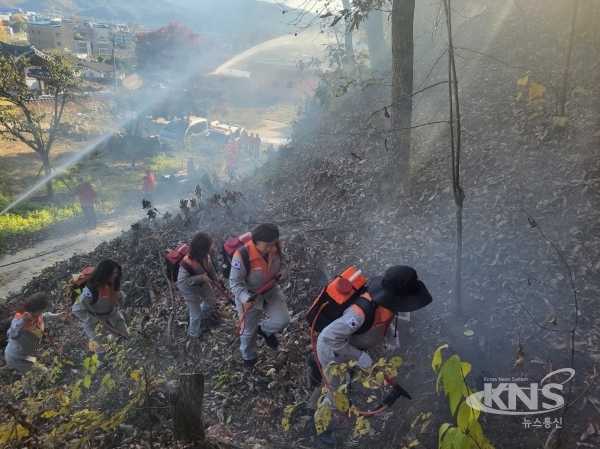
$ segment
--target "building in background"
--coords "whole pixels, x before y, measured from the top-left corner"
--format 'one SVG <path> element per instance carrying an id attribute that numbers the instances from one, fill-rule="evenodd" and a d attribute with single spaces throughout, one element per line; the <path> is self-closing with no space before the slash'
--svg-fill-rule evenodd
<path id="1" fill-rule="evenodd" d="M 84 61 L 79 61 L 83 66 L 83 75 L 84 79 L 97 81 L 101 80 L 114 79 L 114 66 L 104 63 Z"/>
<path id="2" fill-rule="evenodd" d="M 91 56 L 92 56 L 92 48 L 91 41 L 78 39 L 76 37 L 75 42 L 75 53 L 78 58 L 87 58 Z"/>
<path id="3" fill-rule="evenodd" d="M 129 31 L 129 29 L 126 31 L 117 29 L 113 33 L 114 45 L 117 47 L 122 48 L 127 50 L 131 48 L 134 42 L 134 36 L 133 32 Z"/>
<path id="4" fill-rule="evenodd" d="M 19 8 L 10 7 L 0 6 L 0 14 L 22 14 L 23 12 L 23 10 Z"/>
<path id="5" fill-rule="evenodd" d="M 8 60 L 12 60 L 19 68 L 25 82 L 28 86 L 30 90 L 36 90 L 43 94 L 45 86 L 45 79 L 39 74 L 39 68 L 44 67 L 49 59 L 49 57 L 31 45 L 23 46 L 4 43 L 0 47 L 0 55 Z"/>
<path id="6" fill-rule="evenodd" d="M 93 28 L 94 32 L 92 42 L 92 51 L 95 57 L 99 56 L 105 58 L 103 59 L 110 58 L 112 55 L 113 45 L 110 26 L 105 24 L 96 24 Z"/>
<path id="7" fill-rule="evenodd" d="M 27 22 L 27 32 L 30 44 L 35 46 L 38 50 L 58 50 L 56 51 L 71 53 L 76 51 L 74 35 L 74 22 L 66 19 L 59 21 Z"/>

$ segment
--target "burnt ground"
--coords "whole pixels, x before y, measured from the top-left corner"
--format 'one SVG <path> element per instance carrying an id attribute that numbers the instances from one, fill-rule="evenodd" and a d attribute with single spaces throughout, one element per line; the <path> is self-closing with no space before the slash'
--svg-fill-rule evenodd
<path id="1" fill-rule="evenodd" d="M 445 343 L 474 369 L 466 379 L 472 386 L 482 369 L 497 377 L 525 377 L 536 383 L 553 370 L 572 366 L 576 370 L 564 423 L 565 447 L 600 447 L 597 373 L 600 314 L 596 304 L 600 283 L 598 199 L 600 126 L 598 118 L 598 69 L 591 70 L 582 47 L 575 57 L 572 84 L 588 94 L 572 93 L 567 106 L 571 114 L 564 133 L 552 133 L 553 99 L 542 102 L 516 98 L 521 86 L 514 84 L 526 71 L 476 60 L 461 85 L 465 118 L 462 182 L 465 191 L 462 290 L 462 316 L 451 315 L 454 281 L 455 220 L 444 134 L 422 129 L 414 132 L 412 178 L 401 193 L 391 194 L 383 187 L 388 155 L 383 141 L 385 118 L 377 119 L 380 130 L 355 132 L 367 119 L 362 95 L 343 97 L 337 110 L 355 111 L 346 115 L 310 112 L 295 130 L 293 154 L 266 165 L 234 188 L 244 196 L 231 206 L 202 197 L 200 208 L 161 223 L 150 222 L 138 235 L 127 235 L 50 268 L 25 288 L 20 297 L 42 288 L 61 298 L 69 274 L 108 255 L 123 262 L 128 316 L 132 329 L 127 363 L 114 368 L 115 373 L 143 368 L 156 380 L 149 394 L 150 413 L 140 407 L 118 429 L 94 432 L 93 447 L 151 447 L 174 447 L 166 401 L 169 383 L 180 372 L 205 372 L 205 425 L 210 439 L 222 447 L 267 448 L 318 447 L 310 431 L 309 391 L 304 361 L 311 348 L 303 313 L 329 275 L 355 264 L 371 278 L 396 262 L 414 266 L 434 297 L 432 305 L 413 314 L 411 326 L 401 334 L 399 382 L 414 396 L 412 401 L 399 400 L 391 410 L 369 419 L 372 431 L 365 437 L 353 436 L 348 422 L 339 422 L 338 447 L 436 448 L 438 426 L 451 420 L 446 397 L 436 394 L 431 359 L 436 348 Z M 169 249 L 198 229 L 209 232 L 219 245 L 228 235 L 242 233 L 261 220 L 279 223 L 292 277 L 283 287 L 293 318 L 275 354 L 261 344 L 258 365 L 252 373 L 243 368 L 234 333 L 236 320 L 232 307 L 224 306 L 212 317 L 211 333 L 200 343 L 185 340 L 185 305 L 170 295 L 161 260 Z M 544 446 L 552 428 L 524 428 L 522 419 L 488 414 L 481 419 L 486 436 L 496 448 L 531 448 Z M 114 411 L 126 404 L 133 382 L 126 373 L 109 396 L 100 395 L 101 376 L 96 375 L 82 406 Z M 55 324 L 49 329 L 78 367 L 85 354 L 73 336 L 77 330 L 66 324 Z M 422 98 L 415 109 L 414 123 L 431 119 L 430 109 L 442 111 L 443 97 L 433 95 Z M 550 30 L 564 26 L 565 12 L 532 23 L 529 33 L 543 38 Z M 508 60 L 515 51 L 506 38 L 495 40 L 486 51 Z M 503 36 L 520 36 L 518 9 L 504 23 Z M 297 403 L 288 434 L 282 428 L 283 408 Z M 552 82 L 558 81 L 560 58 L 545 58 Z M 65 369 L 59 384 L 70 385 L 83 375 Z M 46 434 L 57 421 L 36 419 L 40 435 Z M 3 366 L 0 373 L 4 386 L 19 379 Z M 427 426 L 411 426 L 421 413 L 433 412 Z M 525 14 L 541 14 L 536 5 L 527 5 Z M 518 344 L 523 346 L 524 360 L 518 365 Z M 52 366 L 51 346 L 42 359 Z M 559 2 L 551 2 L 551 12 L 561 12 Z M 549 55 L 553 43 L 537 50 Z M 58 299 L 54 307 L 61 311 L 64 301 Z M 9 322 L 2 322 L 0 340 Z M 5 387 L 3 397 L 14 402 Z M 578 315 L 573 342 L 570 335 Z"/>

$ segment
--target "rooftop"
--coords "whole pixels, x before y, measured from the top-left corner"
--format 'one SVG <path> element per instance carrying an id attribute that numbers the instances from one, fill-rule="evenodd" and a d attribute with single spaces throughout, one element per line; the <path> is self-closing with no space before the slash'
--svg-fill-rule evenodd
<path id="1" fill-rule="evenodd" d="M 97 62 L 79 61 L 79 63 L 85 67 L 89 68 L 98 72 L 104 73 L 105 72 L 111 72 L 115 71 L 113 66 L 103 62 Z"/>
<path id="2" fill-rule="evenodd" d="M 28 22 L 28 24 L 33 25 L 39 26 L 56 27 L 60 27 L 60 23 L 59 22 L 43 21 L 35 21 L 31 22 Z"/>
<path id="3" fill-rule="evenodd" d="M 39 50 L 36 49 L 33 45 L 27 46 L 16 45 L 0 42 L 0 55 L 8 59 L 12 58 L 19 59 L 23 57 L 30 58 L 33 63 L 38 63 L 42 60 L 48 60 L 48 56 Z M 35 58 L 38 61 L 34 61 Z"/>

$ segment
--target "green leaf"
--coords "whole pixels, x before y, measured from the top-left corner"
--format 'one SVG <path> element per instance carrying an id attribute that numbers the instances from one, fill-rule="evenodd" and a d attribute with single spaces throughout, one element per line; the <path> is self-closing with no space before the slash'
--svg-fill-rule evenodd
<path id="1" fill-rule="evenodd" d="M 460 358 L 456 355 L 452 355 L 442 366 L 443 378 L 443 383 L 445 394 L 449 396 L 451 414 L 454 415 L 461 399 L 463 395 L 463 390 L 465 383 L 462 375 Z"/>
<path id="2" fill-rule="evenodd" d="M 459 428 L 451 427 L 441 438 L 441 443 L 439 446 L 440 449 L 469 449 L 470 446 L 469 439 Z"/>
<path id="3" fill-rule="evenodd" d="M 442 349 L 448 348 L 448 344 L 447 344 L 440 346 L 434 353 L 434 355 L 432 361 L 432 369 L 436 372 L 438 371 L 438 367 L 442 364 L 442 357 L 441 353 Z"/>
<path id="4" fill-rule="evenodd" d="M 464 401 L 460 406 L 458 411 L 457 418 L 457 422 L 458 428 L 464 431 L 469 427 L 469 423 L 473 416 L 471 409 Z"/>
<path id="5" fill-rule="evenodd" d="M 86 374 L 85 378 L 84 376 L 83 384 L 85 388 L 89 389 L 89 388 L 91 384 L 91 376 L 88 374 Z"/>
<path id="6" fill-rule="evenodd" d="M 52 410 L 50 410 L 45 412 L 40 416 L 43 418 L 51 418 L 59 414 L 57 413 L 59 412 Z"/>
<path id="7" fill-rule="evenodd" d="M 110 379 L 110 373 L 108 373 L 104 375 L 102 380 L 101 382 L 101 386 L 107 385 L 106 384 Z"/>
<path id="8" fill-rule="evenodd" d="M 477 447 L 484 447 L 487 440 L 483 435 L 483 431 L 480 424 L 477 420 L 472 420 L 469 425 L 467 434 L 473 439 Z"/>
<path id="9" fill-rule="evenodd" d="M 450 424 L 449 423 L 445 423 L 440 426 L 438 434 L 439 434 L 438 441 L 438 447 L 441 447 L 442 438 L 450 426 Z"/>

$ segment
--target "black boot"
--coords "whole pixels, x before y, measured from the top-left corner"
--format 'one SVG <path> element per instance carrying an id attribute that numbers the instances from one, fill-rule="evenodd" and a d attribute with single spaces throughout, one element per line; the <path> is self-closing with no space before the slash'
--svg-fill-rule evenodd
<path id="1" fill-rule="evenodd" d="M 328 447 L 335 447 L 335 438 L 333 438 L 333 430 L 331 424 L 328 429 L 319 434 L 317 434 L 317 429 L 313 428 L 314 431 L 317 436 L 317 437 L 321 443 Z"/>
<path id="2" fill-rule="evenodd" d="M 309 373 L 311 387 L 316 387 L 321 384 L 322 380 L 322 376 L 320 371 L 319 366 L 314 353 L 309 354 L 307 362 L 310 370 L 310 375 Z"/>
<path id="3" fill-rule="evenodd" d="M 277 349 L 278 345 L 278 341 L 275 335 L 275 334 L 268 336 L 267 335 L 262 329 L 260 325 L 259 326 L 256 334 L 264 338 L 265 342 L 269 347 L 273 349 Z"/>
<path id="4" fill-rule="evenodd" d="M 329 447 L 333 447 L 335 446 L 335 442 L 332 429 L 329 429 L 318 435 L 319 440 L 325 445 Z"/>

